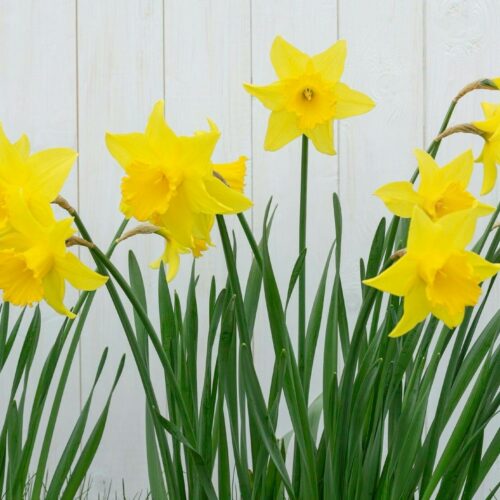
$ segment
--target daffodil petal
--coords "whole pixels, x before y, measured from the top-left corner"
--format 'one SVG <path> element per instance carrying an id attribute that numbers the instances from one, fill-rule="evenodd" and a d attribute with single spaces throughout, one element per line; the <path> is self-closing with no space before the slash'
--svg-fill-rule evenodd
<path id="1" fill-rule="evenodd" d="M 33 173 L 30 181 L 32 191 L 44 197 L 47 201 L 51 202 L 57 197 L 67 178 L 78 155 L 74 150 L 67 148 L 56 148 L 40 151 L 30 156 L 27 162 Z"/>
<path id="2" fill-rule="evenodd" d="M 164 115 L 164 100 L 159 100 L 154 106 L 153 110 L 150 115 L 146 128 L 145 134 L 149 141 L 151 146 L 155 151 L 164 161 L 167 160 L 170 155 L 174 154 L 176 136 L 165 120 Z"/>
<path id="3" fill-rule="evenodd" d="M 334 113 L 334 117 L 337 119 L 341 119 L 366 113 L 372 109 L 375 105 L 374 101 L 366 95 L 358 91 L 352 89 L 346 85 L 340 82 L 335 84 L 334 91 L 337 101 L 335 104 Z"/>
<path id="4" fill-rule="evenodd" d="M 301 128 L 299 128 L 297 116 L 293 113 L 285 111 L 273 111 L 270 115 L 268 123 L 268 127 L 264 147 L 267 151 L 274 151 L 279 149 L 293 140 L 302 134 Z"/>
<path id="5" fill-rule="evenodd" d="M 364 280 L 363 283 L 379 290 L 393 294 L 393 295 L 402 296 L 406 295 L 414 285 L 418 275 L 417 263 L 410 257 L 405 255 L 376 277 Z"/>
<path id="6" fill-rule="evenodd" d="M 483 180 L 481 190 L 481 195 L 485 195 L 492 191 L 495 185 L 497 176 L 497 169 L 495 156 L 490 145 L 486 143 L 483 149 L 480 160 L 483 164 Z"/>
<path id="7" fill-rule="evenodd" d="M 26 261 L 22 254 L 17 254 L 11 249 L 0 251 L 0 288 L 3 289 L 3 300 L 19 306 L 23 306 L 38 302 L 43 299 L 43 288 L 41 280 L 35 276 L 32 270 L 27 267 Z"/>
<path id="8" fill-rule="evenodd" d="M 486 102 L 482 102 L 481 105 L 484 115 L 486 119 L 492 118 L 498 110 L 499 108 L 498 104 L 494 104 Z"/>
<path id="9" fill-rule="evenodd" d="M 227 207 L 218 213 L 233 214 L 243 212 L 252 206 L 252 202 L 241 193 L 227 186 L 221 181 L 213 176 L 211 179 L 207 179 L 205 183 L 207 191 L 211 196 L 224 206 Z"/>
<path id="10" fill-rule="evenodd" d="M 261 86 L 245 83 L 243 85 L 246 91 L 261 101 L 262 104 L 267 108 L 273 111 L 279 111 L 283 109 L 286 103 L 285 83 L 281 81 L 278 81 L 268 85 Z"/>
<path id="11" fill-rule="evenodd" d="M 167 228 L 173 239 L 174 239 L 182 246 L 190 248 L 192 244 L 192 236 L 193 220 L 195 215 L 192 211 L 188 200 L 183 190 L 178 192 L 175 202 L 170 205 L 168 210 L 162 215 L 157 217 L 152 220 L 153 224 Z"/>
<path id="12" fill-rule="evenodd" d="M 412 216 L 409 229 L 407 245 L 408 252 L 411 252 L 417 254 L 426 254 L 433 249 L 441 232 L 440 226 L 432 221 L 426 213 L 419 207 L 415 207 Z"/>
<path id="13" fill-rule="evenodd" d="M 68 251 L 65 256 L 56 260 L 56 266 L 61 276 L 69 282 L 74 288 L 81 290 L 91 291 L 95 290 L 107 282 L 108 277 L 99 274 L 92 270 L 80 261 L 75 255 Z"/>
<path id="14" fill-rule="evenodd" d="M 415 191 L 412 183 L 405 181 L 398 182 L 393 182 L 386 184 L 373 193 L 380 198 L 391 212 L 401 217 L 408 218 L 412 216 L 413 210 L 420 202 L 420 197 Z"/>
<path id="15" fill-rule="evenodd" d="M 69 310 L 63 303 L 65 292 L 65 287 L 64 280 L 60 274 L 54 269 L 46 275 L 43 280 L 44 298 L 48 305 L 54 309 L 58 313 L 65 315 L 72 320 L 77 316 Z"/>
<path id="16" fill-rule="evenodd" d="M 458 182 L 465 188 L 469 184 L 472 174 L 474 160 L 472 150 L 469 149 L 455 158 L 446 165 L 440 169 L 441 174 L 444 182 Z"/>
<path id="17" fill-rule="evenodd" d="M 313 62 L 315 69 L 323 75 L 323 77 L 333 82 L 339 81 L 344 70 L 344 66 L 347 53 L 347 45 L 345 40 L 339 40 L 329 48 L 322 52 L 312 57 Z"/>
<path id="18" fill-rule="evenodd" d="M 463 249 L 468 245 L 474 236 L 478 215 L 477 209 L 471 209 L 467 210 L 463 210 L 446 215 L 439 220 L 438 222 L 443 229 L 443 239 L 446 240 L 448 246 Z"/>
<path id="19" fill-rule="evenodd" d="M 403 307 L 403 314 L 401 318 L 389 335 L 391 337 L 395 338 L 403 335 L 415 327 L 415 326 L 426 318 L 430 311 L 429 305 L 425 293 L 425 288 L 423 283 L 417 283 L 405 297 Z"/>
<path id="20" fill-rule="evenodd" d="M 500 271 L 500 263 L 493 263 L 486 260 L 477 254 L 473 252 L 466 252 L 468 263 L 473 266 L 474 274 L 475 278 L 481 282 L 493 276 Z"/>
<path id="21" fill-rule="evenodd" d="M 30 144 L 29 139 L 24 133 L 14 144 L 14 146 L 17 150 L 22 160 L 27 160 L 29 156 L 30 152 Z"/>
<path id="22" fill-rule="evenodd" d="M 417 160 L 420 177 L 420 185 L 419 192 L 427 192 L 431 191 L 436 182 L 436 178 L 440 169 L 439 166 L 434 159 L 427 152 L 417 148 L 414 150 L 414 154 Z"/>
<path id="23" fill-rule="evenodd" d="M 221 176 L 224 180 L 231 188 L 243 193 L 245 184 L 246 166 L 247 157 L 242 156 L 237 160 L 229 163 L 215 164 L 213 166 L 214 171 Z"/>
<path id="24" fill-rule="evenodd" d="M 277 75 L 281 79 L 292 78 L 304 72 L 310 60 L 309 56 L 305 54 L 285 40 L 281 36 L 277 36 L 274 40 L 270 53 L 271 61 Z"/>
<path id="25" fill-rule="evenodd" d="M 313 128 L 305 131 L 305 135 L 311 140 L 318 151 L 325 154 L 334 155 L 336 154 L 334 147 L 333 126 L 332 121 L 329 121 L 324 123 L 320 124 Z"/>
<path id="26" fill-rule="evenodd" d="M 158 156 L 152 147 L 144 134 L 140 133 L 118 134 L 106 133 L 106 144 L 111 154 L 122 167 L 127 171 L 130 165 L 140 163 L 148 165 L 153 165 L 158 163 Z"/>

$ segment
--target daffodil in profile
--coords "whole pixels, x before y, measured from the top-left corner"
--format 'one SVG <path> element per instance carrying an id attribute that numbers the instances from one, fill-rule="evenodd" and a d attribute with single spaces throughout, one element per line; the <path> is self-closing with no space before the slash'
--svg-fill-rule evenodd
<path id="1" fill-rule="evenodd" d="M 55 148 L 43 150 L 35 153 L 30 153 L 30 146 L 28 138 L 25 134 L 15 143 L 10 142 L 0 124 L 0 228 L 8 222 L 9 216 L 6 199 L 13 193 L 20 193 L 28 207 L 38 220 L 50 219 L 52 213 L 50 204 L 58 195 L 64 183 L 68 176 L 77 156 L 76 152 L 68 148 Z"/>
<path id="2" fill-rule="evenodd" d="M 421 207 L 433 221 L 451 213 L 474 208 L 477 216 L 484 216 L 494 211 L 494 207 L 485 204 L 476 199 L 467 189 L 473 170 L 473 155 L 471 149 L 458 156 L 445 166 L 440 167 L 434 159 L 427 153 L 417 148 L 414 153 L 417 159 L 420 177 L 419 185 L 416 189 L 411 182 L 403 181 L 389 183 L 378 189 L 375 193 L 395 215 L 406 218 L 411 217 L 415 206 Z"/>
<path id="3" fill-rule="evenodd" d="M 473 209 L 455 212 L 445 216 L 435 222 L 418 205 L 414 210 L 410 225 L 406 254 L 378 276 L 364 281 L 364 284 L 394 295 L 404 297 L 403 316 L 389 335 L 396 338 L 411 330 L 431 313 L 452 329 L 463 321 L 465 307 L 476 305 L 481 293 L 480 283 L 500 271 L 500 264 L 490 263 L 478 255 L 465 249 L 470 242 L 474 233 L 477 217 Z"/>
<path id="4" fill-rule="evenodd" d="M 66 281 L 76 288 L 82 290 L 95 290 L 106 282 L 107 278 L 96 273 L 82 263 L 74 254 L 67 250 L 66 240 L 73 235 L 72 217 L 57 222 L 53 216 L 42 224 L 33 214 L 19 194 L 10 196 L 7 202 L 9 213 L 9 224 L 0 230 L 0 287 L 3 291 L 3 300 L 22 306 L 45 300 L 54 310 L 71 318 L 76 316 L 64 305 L 65 287 Z"/>
<path id="5" fill-rule="evenodd" d="M 166 277 L 169 282 L 177 275 L 180 265 L 180 255 L 190 253 L 196 258 L 201 257 L 206 250 L 213 245 L 210 234 L 215 220 L 215 215 L 197 214 L 194 218 L 192 238 L 190 247 L 182 246 L 175 238 L 166 227 L 161 227 L 155 232 L 165 238 L 165 248 L 161 257 L 150 264 L 152 268 L 158 269 L 162 261 L 167 267 L 167 273 Z M 232 162 L 226 163 L 213 164 L 214 176 L 220 180 L 226 185 L 237 192 L 243 193 L 245 184 L 246 166 L 246 158 L 242 156 L 237 160 Z"/>
<path id="6" fill-rule="evenodd" d="M 106 138 L 108 149 L 125 171 L 121 186 L 122 197 L 121 208 L 125 215 L 166 228 L 173 239 L 183 248 L 192 248 L 192 240 L 198 214 L 214 215 L 219 214 L 232 214 L 242 212 L 251 206 L 251 201 L 241 193 L 230 188 L 214 175 L 213 165 L 211 157 L 220 135 L 219 131 L 211 121 L 209 131 L 198 132 L 191 136 L 177 136 L 165 122 L 163 101 L 159 101 L 154 107 L 148 122 L 145 133 L 115 134 L 107 133 Z"/>
<path id="7" fill-rule="evenodd" d="M 279 149 L 299 136 L 304 134 L 311 140 L 318 151 L 331 155 L 335 154 L 333 128 L 333 120 L 345 118 L 366 113 L 374 107 L 372 99 L 340 82 L 346 57 L 346 42 L 341 40 L 323 52 L 311 57 L 300 51 L 278 35 L 275 39 L 271 49 L 271 61 L 279 80 L 265 87 L 246 83 L 244 87 L 252 95 L 258 98 L 264 106 L 271 110 L 264 149 L 272 151 Z"/>
<path id="8" fill-rule="evenodd" d="M 482 136 L 485 142 L 481 153 L 476 161 L 482 163 L 484 168 L 483 181 L 481 191 L 483 195 L 489 193 L 493 188 L 496 182 L 497 176 L 497 165 L 500 164 L 500 104 L 494 104 L 483 102 L 482 107 L 485 119 L 482 121 L 473 122 L 473 125 L 482 132 Z"/>

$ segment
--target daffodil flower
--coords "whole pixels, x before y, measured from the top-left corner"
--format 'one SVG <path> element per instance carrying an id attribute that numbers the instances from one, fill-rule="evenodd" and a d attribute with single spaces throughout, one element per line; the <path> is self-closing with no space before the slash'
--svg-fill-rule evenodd
<path id="1" fill-rule="evenodd" d="M 411 182 L 402 181 L 389 183 L 378 189 L 375 193 L 395 215 L 407 218 L 412 216 L 414 207 L 419 206 L 433 220 L 437 220 L 446 215 L 457 211 L 475 208 L 477 216 L 484 216 L 494 211 L 494 207 L 484 204 L 478 200 L 467 191 L 473 169 L 473 156 L 471 150 L 466 151 L 441 168 L 431 156 L 420 149 L 415 149 L 415 155 L 417 159 L 420 176 L 420 183 L 417 190 Z"/>
<path id="2" fill-rule="evenodd" d="M 276 151 L 303 133 L 311 140 L 318 151 L 331 155 L 335 154 L 333 130 L 333 120 L 366 113 L 373 108 L 374 102 L 366 95 L 352 89 L 340 81 L 343 72 L 346 55 L 346 42 L 342 40 L 323 52 L 311 57 L 302 52 L 279 36 L 275 38 L 271 51 L 271 61 L 279 80 L 267 86 L 244 84 L 246 90 L 261 101 L 264 106 L 271 110 L 265 142 L 265 150 Z"/>
<path id="3" fill-rule="evenodd" d="M 113 134 L 107 133 L 106 138 L 108 149 L 125 171 L 126 175 L 122 181 L 121 188 L 122 194 L 121 209 L 126 216 L 149 222 L 167 229 L 172 238 L 182 247 L 191 249 L 193 232 L 198 214 L 214 215 L 219 214 L 234 214 L 248 209 L 253 203 L 241 193 L 234 191 L 213 175 L 212 154 L 220 135 L 215 125 L 210 121 L 210 130 L 196 133 L 192 136 L 177 136 L 165 122 L 163 101 L 159 101 L 153 108 L 145 133 Z"/>
<path id="4" fill-rule="evenodd" d="M 456 327 L 463 320 L 465 307 L 475 305 L 481 293 L 480 283 L 500 271 L 500 264 L 490 263 L 475 253 L 465 250 L 473 237 L 477 216 L 472 209 L 448 214 L 435 223 L 418 205 L 414 210 L 409 230 L 407 250 L 406 254 L 378 276 L 364 281 L 364 284 L 394 295 L 404 297 L 403 314 L 400 320 L 390 334 L 391 337 L 398 337 L 408 332 L 431 313 L 451 328 Z"/>
<path id="5" fill-rule="evenodd" d="M 95 290 L 105 283 L 107 278 L 96 273 L 86 266 L 73 254 L 67 250 L 65 242 L 74 232 L 71 217 L 57 222 L 53 216 L 43 224 L 36 218 L 19 194 L 9 196 L 7 202 L 9 213 L 9 224 L 0 231 L 0 287 L 3 291 L 3 299 L 16 305 L 27 305 L 44 300 L 56 311 L 71 318 L 76 317 L 63 303 L 65 292 L 65 280 L 79 290 Z"/>
<path id="6" fill-rule="evenodd" d="M 484 132 L 483 136 L 485 143 L 481 153 L 476 162 L 483 163 L 484 171 L 481 192 L 482 195 L 489 193 L 493 188 L 496 182 L 497 174 L 497 165 L 500 164 L 500 105 L 483 102 L 481 105 L 486 120 L 473 122 L 474 126 L 481 131 Z M 499 79 L 494 80 L 497 84 Z"/>
<path id="7" fill-rule="evenodd" d="M 187 247 L 180 244 L 166 227 L 160 227 L 157 233 L 165 238 L 165 248 L 161 257 L 150 264 L 153 269 L 158 269 L 162 261 L 168 268 L 166 277 L 168 281 L 172 281 L 177 274 L 180 266 L 180 254 L 191 253 L 195 257 L 200 257 L 203 252 L 207 250 L 209 246 L 213 246 L 210 235 L 215 219 L 215 215 L 201 214 L 196 214 L 193 220 L 191 246 Z M 244 180 L 246 172 L 246 157 L 241 157 L 233 162 L 213 165 L 214 175 L 232 189 L 243 194 L 244 186 Z"/>
<path id="8" fill-rule="evenodd" d="M 67 148 L 57 148 L 49 149 L 30 154 L 30 146 L 28 138 L 24 134 L 15 144 L 9 141 L 0 124 L 0 228 L 6 225 L 9 219 L 9 214 L 7 208 L 6 197 L 15 192 L 21 193 L 27 205 L 37 219 L 41 221 L 50 220 L 52 213 L 50 204 L 58 195 L 65 181 L 68 176 L 77 156 L 76 152 Z"/>

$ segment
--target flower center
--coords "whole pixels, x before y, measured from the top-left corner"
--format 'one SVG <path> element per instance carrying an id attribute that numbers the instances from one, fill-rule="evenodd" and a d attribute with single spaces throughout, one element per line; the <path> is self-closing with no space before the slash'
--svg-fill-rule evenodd
<path id="1" fill-rule="evenodd" d="M 302 93 L 305 100 L 310 101 L 313 99 L 314 93 L 312 88 L 308 87 L 306 87 L 303 91 Z"/>

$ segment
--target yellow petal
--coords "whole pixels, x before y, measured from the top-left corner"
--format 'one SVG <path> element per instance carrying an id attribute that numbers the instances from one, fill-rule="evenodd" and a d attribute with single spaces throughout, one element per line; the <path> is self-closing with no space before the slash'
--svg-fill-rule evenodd
<path id="1" fill-rule="evenodd" d="M 455 158 L 445 166 L 440 169 L 443 180 L 445 183 L 454 182 L 460 183 L 464 188 L 468 186 L 472 173 L 474 160 L 472 150 L 470 149 Z"/>
<path id="2" fill-rule="evenodd" d="M 435 249 L 437 239 L 441 236 L 442 229 L 438 224 L 433 222 L 425 212 L 420 207 L 416 206 L 414 209 L 411 220 L 409 229 L 407 247 L 409 253 L 419 255 L 423 255 L 427 254 Z"/>
<path id="3" fill-rule="evenodd" d="M 481 282 L 493 276 L 500 271 L 500 263 L 492 263 L 486 260 L 477 254 L 472 252 L 466 252 L 468 262 L 473 268 L 474 275 L 477 280 Z"/>
<path id="4" fill-rule="evenodd" d="M 422 282 L 419 282 L 411 289 L 404 299 L 403 310 L 403 314 L 400 320 L 388 336 L 395 338 L 401 336 L 409 331 L 426 318 L 430 311 L 429 305 L 425 295 L 425 288 Z"/>
<path id="5" fill-rule="evenodd" d="M 279 149 L 293 140 L 302 134 L 298 124 L 298 117 L 293 113 L 285 111 L 273 111 L 270 115 L 268 123 L 268 127 L 264 147 L 267 151 L 274 151 Z"/>
<path id="6" fill-rule="evenodd" d="M 3 164 L 7 166 L 11 166 L 17 163 L 21 160 L 21 155 L 19 149 L 12 144 L 10 142 L 3 129 L 3 128 L 0 122 L 0 164 Z"/>
<path id="7" fill-rule="evenodd" d="M 182 247 L 191 247 L 192 243 L 192 234 L 194 214 L 190 207 L 189 202 L 183 190 L 180 190 L 166 212 L 152 219 L 153 224 L 167 228 L 173 239 L 179 243 Z"/>
<path id="8" fill-rule="evenodd" d="M 214 170 L 217 174 L 221 175 L 224 180 L 231 188 L 243 193 L 245 184 L 246 166 L 247 157 L 241 156 L 238 160 L 228 163 L 216 164 L 212 165 Z"/>
<path id="9" fill-rule="evenodd" d="M 22 254 L 16 254 L 12 249 L 0 251 L 0 288 L 3 289 L 3 300 L 10 303 L 21 306 L 29 305 L 35 302 L 39 302 L 43 297 L 43 288 L 41 280 L 35 276 L 32 270 L 28 268 L 25 258 Z"/>
<path id="10" fill-rule="evenodd" d="M 69 310 L 63 303 L 65 292 L 65 287 L 64 280 L 60 274 L 54 269 L 49 273 L 47 274 L 43 280 L 44 298 L 48 305 L 54 309 L 58 313 L 65 315 L 72 320 L 77 316 Z"/>
<path id="11" fill-rule="evenodd" d="M 443 239 L 449 247 L 453 247 L 457 249 L 462 250 L 470 243 L 474 235 L 478 216 L 479 216 L 477 209 L 468 209 L 448 214 L 441 218 L 438 222 L 441 226 L 443 231 Z"/>
<path id="12" fill-rule="evenodd" d="M 371 110 L 375 105 L 374 101 L 366 95 L 358 91 L 354 90 L 342 83 L 337 83 L 334 88 L 334 92 L 337 99 L 334 111 L 334 117 L 338 119 L 346 118 L 352 116 L 363 114 Z"/>
<path id="13" fill-rule="evenodd" d="M 482 102 L 481 105 L 485 118 L 489 119 L 493 117 L 500 108 L 499 104 L 494 104 L 486 102 Z"/>
<path id="14" fill-rule="evenodd" d="M 424 193 L 433 193 L 435 190 L 436 178 L 440 169 L 439 166 L 433 158 L 426 152 L 420 149 L 416 148 L 414 154 L 417 160 L 420 177 L 420 183 L 419 192 Z"/>
<path id="15" fill-rule="evenodd" d="M 208 193 L 226 208 L 217 213 L 226 214 L 233 214 L 245 211 L 252 206 L 252 202 L 241 193 L 227 186 L 217 178 L 213 177 L 206 180 L 205 184 Z"/>
<path id="16" fill-rule="evenodd" d="M 407 255 L 405 255 L 378 276 L 363 281 L 364 284 L 385 292 L 386 292 L 399 296 L 405 296 L 413 286 L 418 278 L 418 270 L 416 261 Z"/>
<path id="17" fill-rule="evenodd" d="M 281 36 L 277 36 L 274 40 L 271 50 L 270 57 L 277 76 L 281 79 L 292 78 L 304 73 L 311 58 L 286 41 Z"/>
<path id="18" fill-rule="evenodd" d="M 59 274 L 71 284 L 75 289 L 90 291 L 95 290 L 104 284 L 105 284 L 108 278 L 97 273 L 82 263 L 75 255 L 68 251 L 65 256 L 56 260 L 56 266 Z"/>
<path id="19" fill-rule="evenodd" d="M 311 129 L 305 130 L 305 135 L 310 139 L 311 139 L 314 145 L 319 152 L 330 155 L 335 155 L 333 131 L 333 126 L 332 121 L 329 121 L 318 125 Z"/>
<path id="20" fill-rule="evenodd" d="M 145 135 L 141 133 L 117 134 L 106 133 L 106 144 L 111 154 L 127 172 L 130 165 L 134 163 L 140 163 L 150 165 L 158 163 L 158 156 L 151 146 Z"/>
<path id="21" fill-rule="evenodd" d="M 66 180 L 77 157 L 77 153 L 71 149 L 65 148 L 56 148 L 40 151 L 30 156 L 27 162 L 32 171 L 32 176 L 30 182 L 32 191 L 42 196 L 49 202 L 53 201 L 60 192 Z"/>
<path id="22" fill-rule="evenodd" d="M 344 70 L 344 66 L 347 52 L 347 45 L 345 40 L 339 40 L 332 46 L 326 50 L 312 57 L 313 63 L 316 70 L 322 75 L 324 79 L 333 82 L 339 81 Z"/>
<path id="23" fill-rule="evenodd" d="M 284 83 L 280 81 L 278 81 L 269 85 L 261 86 L 245 83 L 243 85 L 246 91 L 250 94 L 259 99 L 264 106 L 271 110 L 276 111 L 282 110 L 286 103 L 287 98 L 286 87 Z"/>
<path id="24" fill-rule="evenodd" d="M 153 110 L 149 118 L 145 133 L 149 141 L 151 146 L 159 156 L 161 156 L 163 160 L 168 160 L 168 157 L 174 154 L 175 150 L 176 142 L 177 137 L 172 130 L 167 124 L 164 117 L 164 100 L 159 100 L 154 106 Z"/>
<path id="25" fill-rule="evenodd" d="M 414 207 L 420 203 L 420 197 L 415 191 L 413 186 L 410 182 L 404 181 L 398 182 L 391 182 L 379 188 L 374 194 L 380 198 L 391 212 L 401 217 L 410 218 L 412 215 Z"/>
<path id="26" fill-rule="evenodd" d="M 27 160 L 29 156 L 30 152 L 30 147 L 29 138 L 24 134 L 23 134 L 14 145 L 14 146 L 17 150 L 22 160 Z"/>
<path id="27" fill-rule="evenodd" d="M 180 154 L 179 163 L 185 171 L 191 175 L 191 173 L 201 176 L 212 174 L 211 157 L 218 141 L 220 137 L 220 132 L 212 121 L 209 120 L 210 127 L 210 131 L 201 131 L 196 133 L 192 136 L 182 136 L 177 138 L 180 148 Z"/>
<path id="28" fill-rule="evenodd" d="M 161 257 L 157 260 L 151 263 L 150 266 L 154 269 L 158 269 L 162 261 L 167 265 L 167 269 L 166 280 L 169 282 L 173 280 L 177 274 L 180 266 L 180 253 L 184 253 L 186 252 L 173 241 L 167 240 L 165 244 L 165 248 L 163 253 Z"/>
<path id="29" fill-rule="evenodd" d="M 492 146 L 487 143 L 484 146 L 481 156 L 481 160 L 480 160 L 483 164 L 483 180 L 481 190 L 481 195 L 485 195 L 492 191 L 495 185 L 497 176 L 497 170 L 495 154 L 494 154 Z"/>

